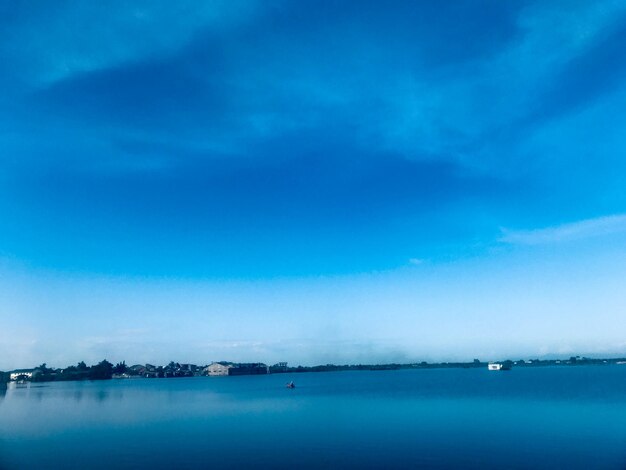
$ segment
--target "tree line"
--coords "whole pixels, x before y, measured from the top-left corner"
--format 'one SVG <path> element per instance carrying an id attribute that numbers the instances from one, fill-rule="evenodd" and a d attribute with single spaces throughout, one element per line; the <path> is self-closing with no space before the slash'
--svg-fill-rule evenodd
<path id="1" fill-rule="evenodd" d="M 35 373 L 31 379 L 34 382 L 62 381 L 85 380 L 104 380 L 111 379 L 114 374 L 120 374 L 125 372 L 127 367 L 124 361 L 114 365 L 105 359 L 97 364 L 88 367 L 84 361 L 79 362 L 76 366 L 72 365 L 62 369 L 54 369 L 47 367 L 46 362 L 35 368 L 39 373 Z"/>

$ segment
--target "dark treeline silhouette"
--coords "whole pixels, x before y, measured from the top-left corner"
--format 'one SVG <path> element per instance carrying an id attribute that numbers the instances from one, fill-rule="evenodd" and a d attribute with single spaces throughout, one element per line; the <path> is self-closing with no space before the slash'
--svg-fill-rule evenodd
<path id="1" fill-rule="evenodd" d="M 365 364 L 351 364 L 341 365 L 331 364 L 311 366 L 306 366 L 286 367 L 274 370 L 274 366 L 270 367 L 270 373 L 313 372 L 325 372 L 355 370 L 386 370 L 409 369 L 430 369 L 453 368 L 486 368 L 489 362 L 485 362 L 475 358 L 472 362 L 443 362 L 429 363 L 425 361 L 414 363 Z M 498 362 L 507 368 L 518 367 L 526 368 L 531 367 L 564 366 L 602 365 L 619 364 L 626 364 L 626 358 L 609 358 L 607 359 L 573 356 L 568 359 L 534 359 L 513 361 L 509 359 Z"/>
<path id="2" fill-rule="evenodd" d="M 79 362 L 76 366 L 69 366 L 63 369 L 54 369 L 48 368 L 46 363 L 42 364 L 35 369 L 39 372 L 33 375 L 31 381 L 36 382 L 61 381 L 84 380 L 104 380 L 111 379 L 114 371 L 114 366 L 105 359 L 97 364 L 88 367 L 84 361 Z"/>
<path id="3" fill-rule="evenodd" d="M 34 382 L 66 381 L 95 380 L 106 380 L 118 377 L 123 378 L 137 377 L 152 378 L 188 377 L 196 375 L 194 373 L 199 372 L 198 367 L 194 365 L 176 363 L 172 361 L 167 366 L 154 366 L 147 364 L 144 366 L 137 365 L 130 367 L 127 366 L 125 360 L 114 365 L 105 359 L 97 364 L 88 367 L 83 360 L 76 365 L 72 365 L 64 368 L 49 368 L 45 362 L 32 370 L 32 376 L 28 377 L 24 375 L 24 379 Z"/>

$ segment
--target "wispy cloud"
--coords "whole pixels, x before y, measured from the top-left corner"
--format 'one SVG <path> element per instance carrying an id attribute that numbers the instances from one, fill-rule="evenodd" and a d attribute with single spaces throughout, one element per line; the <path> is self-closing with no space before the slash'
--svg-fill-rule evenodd
<path id="1" fill-rule="evenodd" d="M 140 1 L 127 5 L 41 4 L 40 8 L 9 7 L 13 15 L 0 15 L 0 79 L 20 89 L 0 95 L 0 121 L 8 128 L 2 135 L 0 202 L 0 230 L 4 252 L 56 265 L 75 259 L 83 270 L 140 269 L 150 272 L 238 275 L 310 274 L 376 270 L 420 263 L 408 257 L 417 241 L 428 265 L 445 246 L 492 242 L 493 225 L 507 210 L 524 220 L 530 214 L 570 221 L 582 218 L 577 201 L 585 200 L 585 210 L 622 211 L 626 164 L 620 158 L 626 145 L 622 136 L 626 115 L 618 105 L 626 94 L 626 68 L 614 65 L 626 32 L 626 8 L 617 2 L 572 5 L 567 10 L 542 3 L 487 2 L 478 12 L 474 4 L 400 3 L 391 10 L 376 3 L 303 1 L 269 6 L 257 0 L 214 1 L 202 6 L 186 1 L 171 4 Z M 547 232 L 503 232 L 504 241 L 542 238 Z M 391 255 L 370 247 L 386 245 Z M 101 256 L 103 245 L 116 256 Z M 335 249 L 348 242 L 352 250 Z M 522 226 L 513 216 L 509 226 Z"/>
<path id="2" fill-rule="evenodd" d="M 30 5 L 23 9 L 17 5 L 10 6 L 11 18 L 2 22 L 6 30 L 7 45 L 0 47 L 0 56 L 14 63 L 20 76 L 30 82 L 38 84 L 50 83 L 76 74 L 105 69 L 116 65 L 175 52 L 200 31 L 221 33 L 245 23 L 257 12 L 257 0 L 243 0 L 229 1 L 217 0 L 204 5 L 183 1 L 176 4 L 138 1 L 130 5 L 125 2 L 113 2 L 107 5 L 85 4 Z"/>
<path id="3" fill-rule="evenodd" d="M 569 223 L 556 226 L 532 230 L 514 230 L 502 229 L 502 235 L 499 239 L 500 242 L 511 244 L 524 245 L 536 245 L 584 239 L 618 233 L 626 232 L 626 214 L 618 214 L 616 215 L 606 216 Z"/>

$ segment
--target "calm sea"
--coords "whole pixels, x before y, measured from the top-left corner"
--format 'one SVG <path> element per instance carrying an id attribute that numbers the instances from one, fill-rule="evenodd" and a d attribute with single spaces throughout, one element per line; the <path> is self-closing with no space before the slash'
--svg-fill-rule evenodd
<path id="1" fill-rule="evenodd" d="M 509 372 L 491 372 L 482 369 L 416 370 L 313 373 L 260 376 L 172 379 L 122 380 L 33 384 L 28 388 L 0 389 L 0 467 L 53 469 L 116 468 L 474 468 L 626 469 L 626 366 L 566 367 L 514 369 Z M 288 390 L 283 384 L 292 379 L 298 388 Z"/>

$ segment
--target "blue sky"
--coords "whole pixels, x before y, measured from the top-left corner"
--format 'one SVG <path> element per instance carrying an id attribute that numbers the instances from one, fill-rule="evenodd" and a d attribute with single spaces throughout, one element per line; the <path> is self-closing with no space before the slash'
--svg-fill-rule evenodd
<path id="1" fill-rule="evenodd" d="M 0 10 L 0 369 L 46 362 L 61 366 L 78 360 L 179 361 L 202 363 L 220 359 L 299 363 L 523 357 L 556 354 L 626 354 L 626 138 L 626 63 L 622 60 L 626 38 L 626 6 L 621 2 L 345 2 L 217 1 L 207 2 L 113 2 L 105 6 L 76 2 L 4 2 Z"/>

